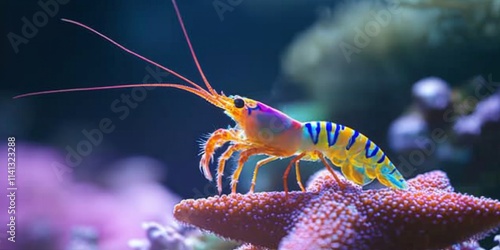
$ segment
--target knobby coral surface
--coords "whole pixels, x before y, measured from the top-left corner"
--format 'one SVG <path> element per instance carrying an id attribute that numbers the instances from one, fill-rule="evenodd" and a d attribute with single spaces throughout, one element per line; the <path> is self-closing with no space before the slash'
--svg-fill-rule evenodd
<path id="1" fill-rule="evenodd" d="M 174 216 L 178 220 L 235 240 L 249 243 L 248 248 L 261 247 L 284 249 L 437 249 L 446 248 L 463 241 L 480 239 L 500 226 L 500 201 L 475 197 L 454 192 L 445 173 L 440 171 L 430 172 L 409 180 L 410 189 L 405 191 L 388 189 L 366 190 L 344 179 L 345 187 L 341 188 L 327 171 L 321 171 L 310 182 L 306 192 L 291 192 L 286 200 L 284 192 L 265 192 L 261 193 L 224 195 L 195 200 L 185 200 L 174 207 Z"/>

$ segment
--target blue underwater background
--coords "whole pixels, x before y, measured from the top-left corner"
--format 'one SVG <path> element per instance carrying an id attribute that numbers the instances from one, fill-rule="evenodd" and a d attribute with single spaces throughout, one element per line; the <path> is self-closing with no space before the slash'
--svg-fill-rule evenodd
<path id="1" fill-rule="evenodd" d="M 7 137 L 16 137 L 18 163 L 17 178 L 20 196 L 19 204 L 25 208 L 20 215 L 18 231 L 25 241 L 12 246 L 6 241 L 7 235 L 0 240 L 0 249 L 76 249 L 75 244 L 94 245 L 104 249 L 122 249 L 130 239 L 144 237 L 141 222 L 152 221 L 168 225 L 172 220 L 171 209 L 181 198 L 197 198 L 217 195 L 215 183 L 207 181 L 199 171 L 199 142 L 216 129 L 236 125 L 221 111 L 193 94 L 173 89 L 126 89 L 54 94 L 12 100 L 13 96 L 30 92 L 56 89 L 156 82 L 186 83 L 122 51 L 87 31 L 58 19 L 67 18 L 81 22 L 103 33 L 134 51 L 163 65 L 202 85 L 202 80 L 192 59 L 171 2 L 164 0 L 132 1 L 78 1 L 72 0 L 20 1 L 10 0 L 1 2 L 3 39 L 0 69 L 0 147 L 6 153 Z M 500 185 L 500 9 L 498 0 L 483 1 L 467 0 L 457 4 L 435 0 L 378 2 L 370 1 L 252 1 L 240 0 L 178 1 L 179 8 L 202 68 L 215 89 L 229 95 L 240 95 L 264 102 L 300 120 L 326 120 L 349 126 L 365 134 L 383 149 L 406 178 L 435 169 L 446 171 L 456 191 L 500 199 Z M 257 191 L 283 190 L 282 175 L 288 161 L 283 160 L 262 168 L 257 183 Z M 239 192 L 247 192 L 256 157 L 249 161 L 240 180 Z M 318 163 L 303 163 L 303 179 L 322 168 Z M 6 171 L 2 170 L 0 184 L 5 187 Z M 234 161 L 230 162 L 224 176 L 230 176 Z M 299 190 L 292 176 L 289 183 L 293 190 Z M 484 246 L 491 249 L 493 241 L 489 237 Z M 223 193 L 231 192 L 226 179 Z M 7 220 L 2 209 L 1 221 Z M 129 218 L 129 223 L 116 223 Z"/>

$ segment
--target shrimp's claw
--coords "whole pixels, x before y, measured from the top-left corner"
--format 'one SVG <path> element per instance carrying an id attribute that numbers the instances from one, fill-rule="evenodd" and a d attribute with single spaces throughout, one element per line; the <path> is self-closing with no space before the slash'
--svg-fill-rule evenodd
<path id="1" fill-rule="evenodd" d="M 199 166 L 200 170 L 204 175 L 207 180 L 212 181 L 213 179 L 212 175 L 210 171 L 210 164 L 213 160 L 214 155 L 215 151 L 226 143 L 233 141 L 233 142 L 238 140 L 237 134 L 236 130 L 232 129 L 218 129 L 210 135 L 206 142 L 201 144 L 202 150 L 202 154 Z"/>
<path id="2" fill-rule="evenodd" d="M 200 170 L 207 180 L 212 181 L 213 179 L 212 175 L 210 171 L 209 166 L 210 162 L 213 161 L 213 155 L 211 156 L 209 156 L 205 153 L 203 153 L 199 164 L 199 168 Z"/>

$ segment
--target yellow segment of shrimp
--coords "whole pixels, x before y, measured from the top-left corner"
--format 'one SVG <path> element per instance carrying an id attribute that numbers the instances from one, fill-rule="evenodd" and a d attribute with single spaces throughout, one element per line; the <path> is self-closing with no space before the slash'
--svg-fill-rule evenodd
<path id="1" fill-rule="evenodd" d="M 345 126 L 331 122 L 309 122 L 303 123 L 303 143 L 300 149 L 308 151 L 315 149 L 321 152 L 337 166 L 341 168 L 342 173 L 350 180 L 360 185 L 364 185 L 376 178 L 386 186 L 398 189 L 406 189 L 407 185 L 403 177 L 382 150 L 378 146 L 365 136 L 357 131 Z"/>

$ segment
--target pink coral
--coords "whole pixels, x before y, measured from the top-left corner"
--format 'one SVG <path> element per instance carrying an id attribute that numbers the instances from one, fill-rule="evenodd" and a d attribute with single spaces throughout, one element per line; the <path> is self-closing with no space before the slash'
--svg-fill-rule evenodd
<path id="1" fill-rule="evenodd" d="M 410 189 L 406 191 L 389 189 L 363 190 L 358 186 L 344 179 L 346 186 L 342 190 L 327 171 L 322 171 L 310 183 L 306 192 L 291 192 L 287 201 L 283 192 L 225 195 L 196 200 L 184 200 L 175 207 L 174 215 L 179 220 L 213 232 L 222 236 L 264 247 L 286 249 L 414 249 L 444 248 L 471 239 L 479 239 L 500 226 L 500 202 L 492 199 L 480 198 L 454 192 L 444 172 L 436 171 L 421 175 L 409 181 Z"/>
<path id="2" fill-rule="evenodd" d="M 145 221 L 158 221 L 162 223 L 172 220 L 167 211 L 172 210 L 174 205 L 179 199 L 154 180 L 148 179 L 133 169 L 120 167 L 105 179 L 113 180 L 106 188 L 91 183 L 77 182 L 59 179 L 54 168 L 54 162 L 64 162 L 58 152 L 48 148 L 18 143 L 16 148 L 17 178 L 17 185 L 18 189 L 16 218 L 18 242 L 9 246 L 4 235 L 1 239 L 0 247 L 6 245 L 8 249 L 68 249 L 74 231 L 84 229 L 91 234 L 95 234 L 98 248 L 103 250 L 128 249 L 128 239 L 141 237 L 145 234 L 140 225 Z M 122 167 L 128 162 L 132 162 L 136 170 L 146 165 L 151 165 L 147 160 L 136 159 L 118 163 Z M 0 178 L 5 181 L 7 171 L 1 171 Z M 5 212 L 8 204 L 2 203 L 0 209 Z M 6 153 L 0 155 L 0 161 L 5 162 Z M 3 225 L 6 219 L 3 212 L 0 218 Z M 0 191 L 4 198 L 6 189 L 2 187 Z M 4 147 L 1 152 L 7 152 Z"/>

